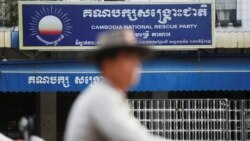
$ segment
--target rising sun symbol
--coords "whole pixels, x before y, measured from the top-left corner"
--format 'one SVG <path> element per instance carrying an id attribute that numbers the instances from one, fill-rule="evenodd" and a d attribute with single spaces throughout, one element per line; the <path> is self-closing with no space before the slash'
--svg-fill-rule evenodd
<path id="1" fill-rule="evenodd" d="M 50 8 L 46 8 L 42 7 L 42 9 L 35 12 L 35 15 L 30 18 L 32 19 L 30 23 L 29 22 L 30 27 L 29 29 L 31 32 L 31 36 L 42 35 L 56 35 L 63 34 L 67 36 L 72 33 L 71 31 L 72 27 L 70 24 L 71 18 L 70 20 L 67 16 L 68 14 L 61 11 L 63 10 L 59 9 L 53 9 L 52 5 Z"/>

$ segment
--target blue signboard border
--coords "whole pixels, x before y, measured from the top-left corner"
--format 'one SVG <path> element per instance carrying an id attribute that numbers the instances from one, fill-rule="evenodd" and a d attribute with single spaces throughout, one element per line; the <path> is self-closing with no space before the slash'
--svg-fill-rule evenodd
<path id="1" fill-rule="evenodd" d="M 69 51 L 88 50 L 94 50 L 98 48 L 97 46 L 81 46 L 77 47 L 67 46 L 40 46 L 42 47 L 34 46 L 24 46 L 23 33 L 23 19 L 22 14 L 23 16 L 23 5 L 74 5 L 111 5 L 109 4 L 116 5 L 141 5 L 166 4 L 211 4 L 211 22 L 212 28 L 211 26 L 212 34 L 212 44 L 210 45 L 179 45 L 163 46 L 159 46 L 155 45 L 150 47 L 155 50 L 189 50 L 204 49 L 215 48 L 215 1 L 213 0 L 208 0 L 200 2 L 201 1 L 193 1 L 189 0 L 191 1 L 185 1 L 159 2 L 108 2 L 59 2 L 47 2 L 43 2 L 19 1 L 18 7 L 19 19 L 19 49 L 22 50 L 46 50 L 51 51 L 56 50 L 54 51 L 63 50 Z"/>

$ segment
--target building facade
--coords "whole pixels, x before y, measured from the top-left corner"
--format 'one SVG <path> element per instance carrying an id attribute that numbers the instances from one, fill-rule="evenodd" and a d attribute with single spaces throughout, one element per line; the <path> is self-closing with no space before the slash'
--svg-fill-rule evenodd
<path id="1" fill-rule="evenodd" d="M 186 89 L 182 90 L 131 91 L 128 95 L 130 104 L 135 115 L 152 133 L 174 140 L 205 140 L 209 141 L 214 140 L 226 140 L 235 141 L 242 140 L 246 141 L 250 139 L 249 134 L 249 113 L 250 109 L 249 102 L 250 89 L 240 90 L 233 83 L 241 83 L 239 82 L 232 82 L 232 89 L 224 90 L 209 90 L 201 87 L 202 84 L 196 83 L 197 87 L 193 90 Z M 179 63 L 185 66 L 193 65 L 194 69 L 198 66 L 200 70 L 208 68 L 212 69 L 216 69 L 225 64 L 228 66 L 220 69 L 238 69 L 237 75 L 243 71 L 249 71 L 248 64 L 250 52 L 250 0 L 216 0 L 216 13 L 215 17 L 216 35 L 216 49 L 192 50 L 162 51 L 157 52 L 156 60 L 162 59 L 172 63 L 166 64 L 170 66 L 175 66 Z M 35 121 L 34 133 L 44 138 L 48 141 L 62 141 L 66 121 L 70 107 L 74 100 L 79 95 L 80 91 L 72 92 L 50 91 L 52 92 L 38 91 L 2 91 L 0 94 L 0 131 L 13 138 L 18 138 L 22 136 L 18 129 L 18 122 L 21 116 L 33 117 Z M 6 67 L 18 66 L 16 62 L 21 64 L 25 70 L 25 66 L 33 63 L 34 68 L 45 63 L 37 63 L 37 61 L 44 60 L 49 60 L 58 61 L 62 60 L 75 59 L 79 52 L 71 51 L 46 51 L 23 51 L 18 49 L 18 43 L 14 46 L 13 39 L 18 31 L 18 28 L 14 26 L 6 27 L 7 18 L 6 13 L 8 7 L 5 0 L 0 0 L 0 53 L 1 57 L 0 68 L 0 72 L 4 71 Z M 66 2 L 84 2 L 88 0 L 63 0 Z M 126 2 L 142 2 L 146 0 L 129 0 Z M 21 61 L 29 61 L 27 64 Z M 173 83 L 178 80 L 173 79 Z M 168 85 L 163 82 L 162 85 Z M 225 85 L 220 84 L 222 88 Z M 184 2 L 187 0 L 179 0 Z M 236 64 L 241 62 L 241 65 Z M 231 67 L 230 64 L 235 67 Z M 213 81 L 208 79 L 207 81 Z M 207 85 L 213 85 L 208 83 Z M 215 63 L 220 62 L 220 64 Z"/>

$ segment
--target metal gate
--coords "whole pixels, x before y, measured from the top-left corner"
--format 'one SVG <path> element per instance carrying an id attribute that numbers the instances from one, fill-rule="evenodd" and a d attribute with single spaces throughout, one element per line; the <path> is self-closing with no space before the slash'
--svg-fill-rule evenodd
<path id="1" fill-rule="evenodd" d="M 220 140 L 223 141 L 227 140 L 230 141 L 243 141 L 250 139 L 250 100 L 238 100 L 216 99 L 188 99 L 148 100 L 143 100 L 131 100 L 129 101 L 131 105 L 134 115 L 138 118 L 140 122 L 148 128 L 148 131 L 156 135 L 162 136 L 169 139 L 176 140 L 182 140 L 189 141 L 193 140 L 216 141 Z"/>

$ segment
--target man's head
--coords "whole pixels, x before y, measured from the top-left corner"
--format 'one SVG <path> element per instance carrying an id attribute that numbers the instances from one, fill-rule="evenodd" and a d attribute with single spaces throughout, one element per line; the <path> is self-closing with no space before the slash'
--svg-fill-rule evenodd
<path id="1" fill-rule="evenodd" d="M 116 85 L 125 91 L 131 86 L 137 83 L 140 75 L 139 72 L 141 68 L 141 56 L 138 52 L 130 50 L 113 50 L 115 51 L 110 50 L 109 52 L 105 53 L 103 53 L 103 56 L 100 56 L 97 62 L 98 66 L 102 72 L 104 76 L 105 77 L 110 80 Z"/>
<path id="2" fill-rule="evenodd" d="M 101 33 L 98 40 L 99 42 L 100 48 L 91 55 L 89 55 L 88 60 L 95 61 L 105 77 L 111 81 L 121 89 L 127 91 L 129 87 L 133 85 L 138 81 L 139 77 L 139 73 L 141 65 L 141 60 L 143 59 L 151 53 L 150 49 L 146 47 L 140 46 L 137 44 L 137 40 L 133 30 L 124 29 L 126 30 L 118 30 Z"/>

